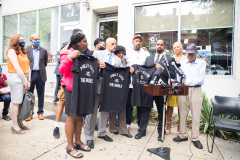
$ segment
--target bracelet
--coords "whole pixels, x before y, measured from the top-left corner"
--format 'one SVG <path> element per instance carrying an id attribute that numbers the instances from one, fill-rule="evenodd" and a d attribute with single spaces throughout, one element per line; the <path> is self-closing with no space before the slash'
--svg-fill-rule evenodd
<path id="1" fill-rule="evenodd" d="M 70 61 L 72 61 L 71 57 L 70 59 L 69 56 L 70 55 L 67 56 Z"/>

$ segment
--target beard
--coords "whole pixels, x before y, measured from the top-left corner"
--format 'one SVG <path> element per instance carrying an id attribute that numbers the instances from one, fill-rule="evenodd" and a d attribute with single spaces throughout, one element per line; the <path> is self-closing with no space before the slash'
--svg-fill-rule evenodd
<path id="1" fill-rule="evenodd" d="M 162 52 L 163 54 L 163 50 L 161 48 L 157 48 L 157 53 L 161 54 Z"/>
<path id="2" fill-rule="evenodd" d="M 136 51 L 140 50 L 140 45 L 136 45 L 135 48 L 135 50 L 138 50 Z"/>

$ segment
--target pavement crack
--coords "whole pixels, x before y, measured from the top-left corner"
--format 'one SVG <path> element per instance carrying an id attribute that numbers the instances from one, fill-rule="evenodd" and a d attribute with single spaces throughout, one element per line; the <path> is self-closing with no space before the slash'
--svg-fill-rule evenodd
<path id="1" fill-rule="evenodd" d="M 35 160 L 39 158 L 52 150 L 58 147 L 67 142 L 68 141 L 65 141 L 63 142 L 49 150 L 43 153 L 35 158 L 32 159 Z"/>
<path id="2" fill-rule="evenodd" d="M 140 155 L 139 156 L 138 160 L 139 160 L 142 155 L 144 150 L 145 150 L 147 145 L 149 142 L 155 131 L 157 126 L 156 125 L 152 133 L 144 147 Z"/>

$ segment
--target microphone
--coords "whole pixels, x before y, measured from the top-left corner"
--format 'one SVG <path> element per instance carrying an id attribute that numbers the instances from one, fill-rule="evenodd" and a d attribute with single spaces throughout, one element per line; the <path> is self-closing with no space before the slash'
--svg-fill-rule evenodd
<path id="1" fill-rule="evenodd" d="M 166 54 L 163 55 L 165 60 L 163 61 L 165 62 L 167 67 L 169 67 L 169 64 L 167 60 Z"/>
<path id="2" fill-rule="evenodd" d="M 174 67 L 178 75 L 181 76 L 185 75 L 181 68 L 180 69 L 181 65 L 179 62 L 173 61 L 171 63 Z"/>
<path id="3" fill-rule="evenodd" d="M 163 71 L 161 67 L 160 67 L 155 71 L 153 80 L 150 81 L 149 85 L 155 85 L 160 76 Z"/>

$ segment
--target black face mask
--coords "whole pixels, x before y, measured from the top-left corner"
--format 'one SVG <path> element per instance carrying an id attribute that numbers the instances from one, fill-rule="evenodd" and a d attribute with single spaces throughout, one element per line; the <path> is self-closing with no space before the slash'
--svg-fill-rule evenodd
<path id="1" fill-rule="evenodd" d="M 99 50 L 105 50 L 107 48 L 100 45 L 99 46 Z"/>

